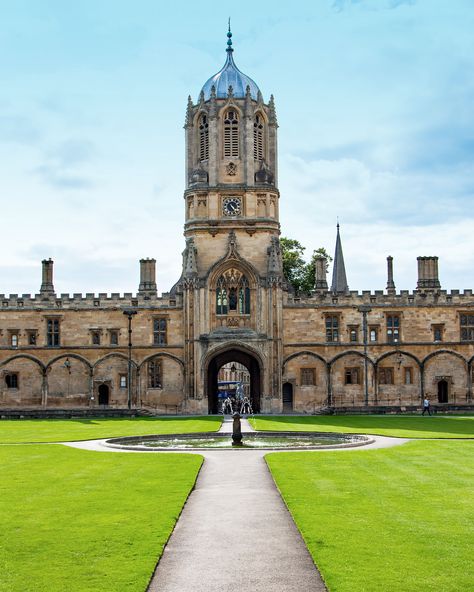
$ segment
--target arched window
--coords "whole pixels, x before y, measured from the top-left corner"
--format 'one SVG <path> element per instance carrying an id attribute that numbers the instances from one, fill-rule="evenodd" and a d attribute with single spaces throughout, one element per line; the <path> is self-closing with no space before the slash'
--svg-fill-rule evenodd
<path id="1" fill-rule="evenodd" d="M 254 159 L 260 161 L 264 159 L 264 120 L 261 114 L 256 114 L 254 121 Z"/>
<path id="2" fill-rule="evenodd" d="M 199 157 L 200 161 L 208 160 L 209 156 L 209 131 L 208 118 L 206 114 L 202 114 L 199 120 Z"/>
<path id="3" fill-rule="evenodd" d="M 230 312 L 245 315 L 250 314 L 250 290 L 249 283 L 245 275 L 235 269 L 231 269 L 227 271 L 218 279 L 216 287 L 216 313 L 220 315 L 224 315 Z"/>
<path id="4" fill-rule="evenodd" d="M 148 362 L 148 388 L 162 388 L 162 369 L 161 360 L 154 358 Z"/>
<path id="5" fill-rule="evenodd" d="M 238 115 L 236 111 L 231 109 L 227 111 L 224 120 L 224 157 L 239 157 L 239 138 Z"/>

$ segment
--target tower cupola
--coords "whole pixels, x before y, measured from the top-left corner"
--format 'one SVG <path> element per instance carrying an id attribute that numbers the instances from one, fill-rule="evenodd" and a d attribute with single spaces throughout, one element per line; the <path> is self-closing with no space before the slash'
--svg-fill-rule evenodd
<path id="1" fill-rule="evenodd" d="M 209 78 L 202 88 L 203 97 L 205 102 L 211 98 L 212 90 L 214 86 L 216 98 L 227 98 L 229 86 L 232 88 L 234 98 L 245 98 L 248 86 L 251 98 L 257 101 L 260 93 L 258 86 L 251 78 L 240 71 L 237 67 L 233 58 L 232 35 L 229 24 L 229 30 L 227 34 L 228 39 L 226 52 L 227 54 L 226 62 L 219 72 Z"/>

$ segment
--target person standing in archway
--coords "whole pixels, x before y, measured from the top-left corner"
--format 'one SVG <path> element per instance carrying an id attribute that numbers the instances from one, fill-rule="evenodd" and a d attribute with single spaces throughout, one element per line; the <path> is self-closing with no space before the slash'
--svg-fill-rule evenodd
<path id="1" fill-rule="evenodd" d="M 425 415 L 425 412 L 428 412 L 428 415 L 432 416 L 431 415 L 430 401 L 428 397 L 425 397 L 424 401 L 423 399 L 423 408 L 422 415 Z"/>

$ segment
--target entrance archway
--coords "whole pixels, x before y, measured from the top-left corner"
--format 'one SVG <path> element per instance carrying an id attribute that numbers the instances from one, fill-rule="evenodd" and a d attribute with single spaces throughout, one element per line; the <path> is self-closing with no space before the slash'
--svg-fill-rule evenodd
<path id="1" fill-rule="evenodd" d="M 108 405 L 109 403 L 109 389 L 108 385 L 102 384 L 98 386 L 98 401 L 99 405 Z"/>
<path id="2" fill-rule="evenodd" d="M 246 367 L 250 375 L 250 398 L 253 412 L 256 413 L 260 412 L 261 385 L 261 371 L 258 359 L 251 354 L 238 349 L 230 349 L 216 355 L 209 363 L 207 373 L 206 392 L 208 400 L 208 409 L 210 414 L 215 414 L 219 412 L 218 395 L 218 375 L 220 368 L 226 364 L 233 362 L 239 363 Z"/>
<path id="3" fill-rule="evenodd" d="M 448 403 L 448 382 L 445 380 L 440 380 L 438 383 L 438 402 L 441 403 Z"/>
<path id="4" fill-rule="evenodd" d="M 293 386 L 290 382 L 283 383 L 283 412 L 289 412 L 293 411 Z"/>

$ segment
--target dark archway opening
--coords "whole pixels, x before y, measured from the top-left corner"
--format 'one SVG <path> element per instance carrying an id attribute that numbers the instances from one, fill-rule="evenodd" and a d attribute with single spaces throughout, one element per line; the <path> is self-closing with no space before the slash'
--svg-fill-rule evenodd
<path id="1" fill-rule="evenodd" d="M 98 401 L 99 405 L 108 405 L 109 403 L 109 389 L 108 385 L 102 384 L 98 387 Z"/>
<path id="2" fill-rule="evenodd" d="M 448 403 L 448 382 L 445 380 L 440 380 L 438 383 L 438 402 L 441 403 Z"/>
<path id="3" fill-rule="evenodd" d="M 290 382 L 283 383 L 283 412 L 289 412 L 293 411 L 293 386 Z"/>
<path id="4" fill-rule="evenodd" d="M 261 370 L 258 360 L 250 354 L 237 349 L 230 349 L 215 356 L 209 364 L 207 374 L 207 381 L 206 388 L 208 400 L 208 409 L 210 414 L 215 414 L 220 412 L 218 378 L 219 370 L 226 364 L 233 363 L 242 364 L 248 371 L 250 375 L 249 382 L 249 397 L 251 402 L 253 413 L 260 413 L 261 383 Z"/>

